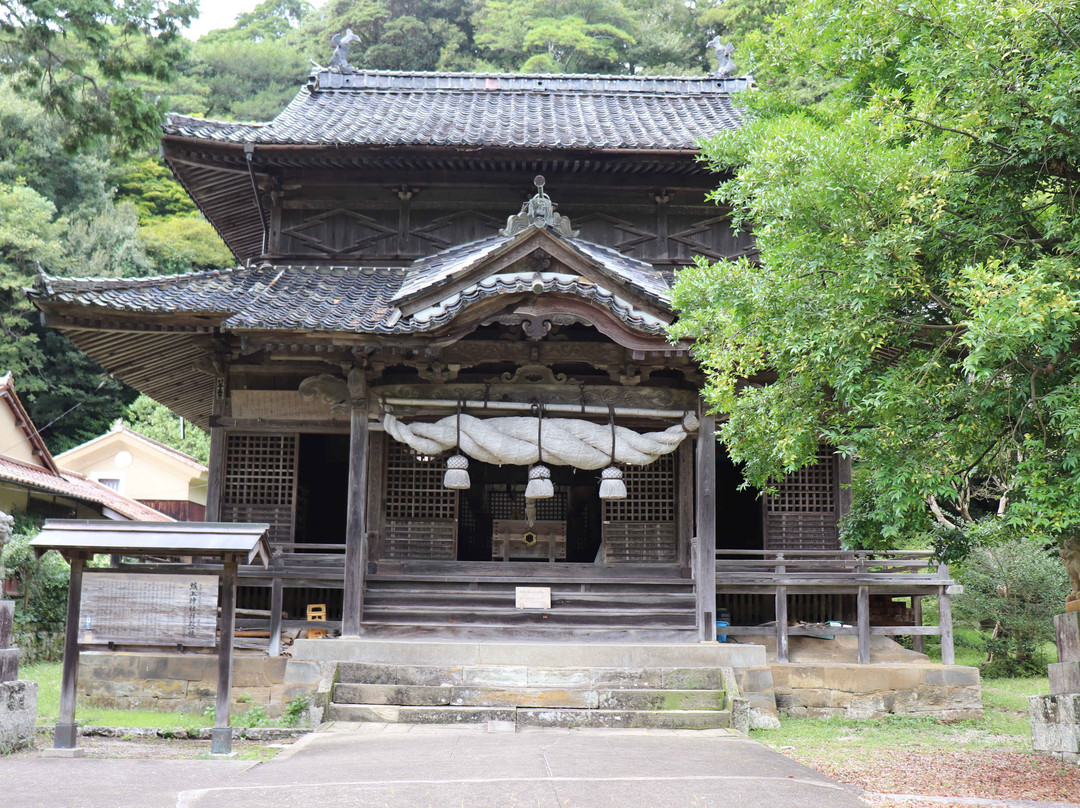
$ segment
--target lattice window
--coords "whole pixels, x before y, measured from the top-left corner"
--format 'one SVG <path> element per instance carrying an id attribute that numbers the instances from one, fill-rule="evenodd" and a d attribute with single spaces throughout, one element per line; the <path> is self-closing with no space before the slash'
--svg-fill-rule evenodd
<path id="1" fill-rule="evenodd" d="M 623 500 L 605 500 L 603 507 L 603 538 L 604 560 L 608 562 L 674 562 L 677 557 L 677 540 L 675 528 L 676 508 L 675 459 L 673 454 L 667 454 L 648 466 L 621 466 L 627 490 L 627 498 Z"/>
<path id="2" fill-rule="evenodd" d="M 221 519 L 227 522 L 265 522 L 270 524 L 269 538 L 273 542 L 290 542 L 293 536 L 296 490 L 297 440 L 294 434 L 242 433 L 227 433 Z"/>
<path id="3" fill-rule="evenodd" d="M 390 441 L 387 450 L 383 557 L 393 559 L 455 559 L 457 555 L 458 512 L 459 492 L 443 486 L 445 468 L 442 457 L 420 457 L 407 446 L 396 441 Z"/>
<path id="4" fill-rule="evenodd" d="M 386 486 L 386 517 L 393 519 L 457 519 L 458 491 L 443 487 L 445 467 L 441 458 L 419 457 L 405 445 L 391 440 L 388 451 Z"/>
<path id="5" fill-rule="evenodd" d="M 525 507 L 524 486 L 517 490 L 489 490 L 488 501 L 490 515 L 493 519 L 516 520 L 526 519 Z M 535 519 L 543 521 L 566 521 L 568 504 L 566 486 L 555 486 L 554 496 L 550 498 L 535 500 L 536 512 Z"/>
<path id="6" fill-rule="evenodd" d="M 835 465 L 833 453 L 823 446 L 818 449 L 816 464 L 799 470 L 787 476 L 777 487 L 777 493 L 767 496 L 766 506 L 768 513 L 798 512 L 803 513 L 815 512 L 820 513 L 830 513 L 835 511 Z"/>
<path id="7" fill-rule="evenodd" d="M 627 490 L 627 498 L 623 500 L 605 500 L 604 505 L 604 520 L 614 522 L 674 522 L 676 512 L 675 460 L 673 453 L 662 456 L 653 463 L 646 466 L 621 466 Z"/>
<path id="8" fill-rule="evenodd" d="M 823 445 L 818 448 L 816 464 L 788 475 L 777 487 L 776 493 L 765 497 L 765 514 L 766 550 L 830 550 L 839 548 L 837 496 L 837 459 L 829 447 Z"/>

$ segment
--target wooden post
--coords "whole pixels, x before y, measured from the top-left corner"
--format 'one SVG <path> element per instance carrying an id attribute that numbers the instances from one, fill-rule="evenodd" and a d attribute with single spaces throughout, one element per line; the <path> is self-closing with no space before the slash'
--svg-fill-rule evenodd
<path id="1" fill-rule="evenodd" d="M 696 552 L 693 560 L 696 597 L 696 617 L 700 642 L 716 642 L 715 612 L 716 596 L 716 506 L 715 485 L 716 475 L 715 452 L 716 447 L 715 418 L 712 414 L 701 414 L 698 438 L 696 488 Z"/>
<path id="2" fill-rule="evenodd" d="M 230 554 L 225 557 L 221 577 L 221 588 L 220 621 L 218 651 L 218 668 L 215 722 L 211 738 L 211 754 L 231 754 L 232 733 L 229 725 L 230 719 L 233 646 L 235 627 L 236 588 L 237 580 L 237 557 Z"/>
<path id="3" fill-rule="evenodd" d="M 210 430 L 210 445 L 208 469 L 207 501 L 206 506 L 206 522 L 220 522 L 222 513 L 222 499 L 224 483 L 226 452 L 226 438 L 225 429 L 213 426 Z"/>
<path id="4" fill-rule="evenodd" d="M 939 619 L 942 665 L 955 665 L 955 658 L 952 615 L 951 610 L 951 600 L 946 582 L 949 577 L 948 566 L 941 563 L 938 567 L 938 573 L 943 582 L 939 589 L 938 599 L 939 607 Z"/>
<path id="5" fill-rule="evenodd" d="M 268 649 L 268 656 L 275 657 L 280 655 L 281 647 L 281 631 L 283 600 L 283 582 L 280 576 L 281 559 L 275 559 L 273 566 L 278 569 L 272 582 L 270 613 L 270 633 Z"/>
<path id="6" fill-rule="evenodd" d="M 369 453 L 369 446 L 366 375 L 362 368 L 353 368 L 348 377 L 349 388 L 353 403 L 350 424 L 350 459 L 342 625 L 342 636 L 359 636 L 363 610 L 364 582 L 367 560 L 365 541 L 366 537 L 367 480 Z"/>
<path id="7" fill-rule="evenodd" d="M 789 661 L 788 613 L 787 588 L 783 585 L 777 585 L 775 593 L 775 620 L 777 647 L 776 651 L 778 663 L 785 664 Z M 783 554 L 779 553 L 776 557 L 775 573 L 778 578 L 786 573 L 786 567 Z"/>
<path id="8" fill-rule="evenodd" d="M 695 528 L 694 521 L 694 488 L 692 484 L 694 468 L 693 448 L 689 441 L 683 441 L 676 451 L 677 515 L 676 523 L 678 532 L 677 558 L 680 567 L 687 568 L 693 565 L 691 546 Z"/>
<path id="9" fill-rule="evenodd" d="M 858 664 L 870 664 L 870 614 L 869 587 L 865 585 L 858 586 L 857 599 Z"/>
<path id="10" fill-rule="evenodd" d="M 59 717 L 54 732 L 54 749 L 76 749 L 77 727 L 75 721 L 78 671 L 79 667 L 79 644 L 78 640 L 82 582 L 85 560 L 81 554 L 75 554 L 70 559 L 70 577 L 66 620 Z"/>
<path id="11" fill-rule="evenodd" d="M 921 627 L 923 624 L 923 607 L 921 595 L 914 595 L 911 597 L 914 622 L 915 627 Z M 915 652 L 921 653 L 925 653 L 925 635 L 917 634 L 912 636 L 912 647 Z"/>

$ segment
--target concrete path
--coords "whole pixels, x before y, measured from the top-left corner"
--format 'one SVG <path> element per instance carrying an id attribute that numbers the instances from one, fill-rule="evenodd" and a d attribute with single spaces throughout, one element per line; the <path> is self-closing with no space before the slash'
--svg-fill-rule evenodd
<path id="1" fill-rule="evenodd" d="M 723 730 L 687 731 L 643 730 L 561 730 L 493 731 L 483 727 L 457 727 L 363 724 L 339 726 L 308 736 L 265 764 L 232 761 L 170 761 L 18 759 L 0 762 L 0 806 L 7 808 L 73 808 L 85 806 L 189 808 L 378 806 L 382 808 L 592 808 L 596 806 L 679 808 L 762 806 L 770 808 L 866 808 L 848 789 L 738 734 Z"/>

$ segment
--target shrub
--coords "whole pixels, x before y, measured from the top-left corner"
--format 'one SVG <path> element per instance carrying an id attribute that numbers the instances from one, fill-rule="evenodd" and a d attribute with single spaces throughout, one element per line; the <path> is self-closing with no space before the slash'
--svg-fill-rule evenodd
<path id="1" fill-rule="evenodd" d="M 14 642 L 21 650 L 21 660 L 23 664 L 61 659 L 62 653 L 70 570 L 68 564 L 56 552 L 49 552 L 37 560 L 29 543 L 38 532 L 38 525 L 25 516 L 17 516 L 14 533 L 11 540 L 0 554 L 0 577 L 12 578 L 18 582 L 23 596 L 16 602 L 14 621 Z"/>
<path id="2" fill-rule="evenodd" d="M 1067 576 L 1055 549 L 1031 540 L 1020 539 L 974 549 L 964 563 L 954 569 L 955 578 L 964 586 L 964 593 L 953 600 L 958 621 L 981 629 L 987 654 L 983 673 L 989 677 L 1028 675 L 1045 675 L 1047 661 L 1038 646 L 1054 639 L 1052 616 L 1061 610 L 1069 590 Z"/>

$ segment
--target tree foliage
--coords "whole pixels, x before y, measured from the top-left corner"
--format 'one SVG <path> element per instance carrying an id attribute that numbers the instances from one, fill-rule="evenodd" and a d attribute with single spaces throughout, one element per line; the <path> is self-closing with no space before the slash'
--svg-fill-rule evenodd
<path id="1" fill-rule="evenodd" d="M 141 395 L 128 406 L 123 419 L 125 424 L 138 433 L 190 455 L 205 464 L 209 457 L 209 436 L 202 430 L 189 423 L 182 423 L 182 419 L 163 405 L 145 395 Z"/>
<path id="2" fill-rule="evenodd" d="M 48 111 L 70 122 L 62 144 L 70 150 L 90 144 L 103 137 L 112 139 L 121 147 L 146 146 L 156 140 L 161 112 L 157 99 L 130 81 L 138 77 L 166 81 L 187 49 L 180 32 L 197 12 L 198 0 L 57 0 L 48 3 L 29 0 L 0 0 L 0 70 L 14 78 L 18 89 L 33 96 Z"/>
<path id="3" fill-rule="evenodd" d="M 682 314 L 676 334 L 697 337 L 696 353 L 708 371 L 707 399 L 728 418 L 719 431 L 735 461 L 746 463 L 746 480 L 759 487 L 811 461 L 820 437 L 863 461 L 865 501 L 848 528 L 853 542 L 888 542 L 933 520 L 946 527 L 942 551 L 955 539 L 964 548 L 968 525 L 998 513 L 1017 532 L 1060 540 L 1080 533 L 1080 271 L 1076 200 L 1080 178 L 1080 2 L 1029 0 L 915 0 L 901 5 L 860 3 L 855 0 L 799 0 L 757 44 L 755 72 L 763 90 L 747 98 L 746 127 L 705 144 L 709 165 L 726 176 L 714 196 L 743 228 L 752 224 L 761 256 L 718 265 L 703 262 L 679 275 L 675 301 Z M 795 76 L 830 90 L 812 105 L 803 103 Z"/>

